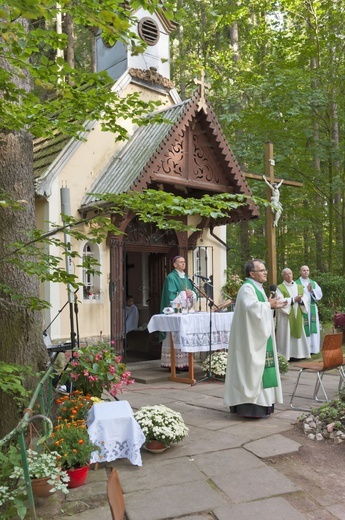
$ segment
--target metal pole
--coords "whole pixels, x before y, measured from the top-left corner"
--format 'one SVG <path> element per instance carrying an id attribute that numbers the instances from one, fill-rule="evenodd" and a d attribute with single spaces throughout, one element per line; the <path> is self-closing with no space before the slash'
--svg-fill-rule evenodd
<path id="1" fill-rule="evenodd" d="M 68 299 L 70 314 L 70 333 L 71 345 L 72 351 L 75 347 L 74 313 L 73 307 L 74 303 L 74 289 L 70 283 L 67 287 L 68 295 Z M 66 269 L 68 275 L 73 275 L 72 268 L 71 249 L 70 236 L 68 230 L 70 228 L 66 228 L 64 232 L 65 253 Z M 61 213 L 64 215 L 69 216 L 71 215 L 70 194 L 70 190 L 66 187 L 60 188 L 61 204 Z M 68 222 L 66 220 L 63 215 L 62 218 L 64 225 Z"/>

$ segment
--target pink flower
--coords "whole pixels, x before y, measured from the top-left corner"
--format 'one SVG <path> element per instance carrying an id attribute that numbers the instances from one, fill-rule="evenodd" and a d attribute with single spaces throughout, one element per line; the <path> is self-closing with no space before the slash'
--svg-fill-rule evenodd
<path id="1" fill-rule="evenodd" d="M 103 354 L 99 353 L 95 355 L 95 361 L 100 361 L 102 359 L 102 355 Z"/>
<path id="2" fill-rule="evenodd" d="M 89 376 L 89 372 L 86 370 L 84 370 L 83 373 L 84 376 Z"/>

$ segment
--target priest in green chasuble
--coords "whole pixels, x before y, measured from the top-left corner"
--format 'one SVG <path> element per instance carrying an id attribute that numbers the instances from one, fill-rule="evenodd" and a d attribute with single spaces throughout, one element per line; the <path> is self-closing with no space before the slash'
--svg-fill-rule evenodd
<path id="1" fill-rule="evenodd" d="M 309 311 L 304 316 L 305 322 L 307 322 L 309 333 L 308 339 L 309 341 L 310 353 L 313 354 L 320 352 L 320 326 L 317 302 L 321 299 L 323 295 L 322 290 L 318 283 L 309 277 L 310 271 L 308 266 L 305 265 L 300 268 L 300 276 L 295 283 L 303 285 L 304 291 L 304 301 L 309 303 Z"/>
<path id="2" fill-rule="evenodd" d="M 267 298 L 262 285 L 267 281 L 267 271 L 263 260 L 255 259 L 246 264 L 244 268 L 246 278 L 238 293 L 230 333 L 227 368 L 224 389 L 224 404 L 230 407 L 230 412 L 242 417 L 255 418 L 267 418 L 274 410 L 274 404 L 283 402 L 275 337 L 275 328 L 272 309 L 282 308 L 286 306 L 287 302 L 271 296 Z"/>
<path id="3" fill-rule="evenodd" d="M 197 299 L 197 293 L 192 283 L 185 272 L 186 264 L 184 257 L 180 256 L 173 257 L 173 264 L 174 270 L 168 274 L 164 282 L 162 292 L 160 310 L 161 313 L 164 308 L 172 305 L 175 307 L 179 306 L 184 307 L 192 307 Z M 161 336 L 162 341 L 161 366 L 164 368 L 171 368 L 170 339 L 170 332 Z M 181 370 L 188 369 L 188 353 L 183 352 L 179 349 L 175 349 L 176 365 L 176 370 Z"/>
<path id="4" fill-rule="evenodd" d="M 310 358 L 309 341 L 309 334 L 308 327 L 305 326 L 304 314 L 308 314 L 309 309 L 308 304 L 305 300 L 302 286 L 294 282 L 292 270 L 285 267 L 282 271 L 283 282 L 277 286 L 277 298 L 285 299 L 287 302 L 287 306 L 278 310 L 276 317 L 277 326 L 276 331 L 277 350 L 281 354 L 288 360 L 295 360 L 299 359 Z"/>

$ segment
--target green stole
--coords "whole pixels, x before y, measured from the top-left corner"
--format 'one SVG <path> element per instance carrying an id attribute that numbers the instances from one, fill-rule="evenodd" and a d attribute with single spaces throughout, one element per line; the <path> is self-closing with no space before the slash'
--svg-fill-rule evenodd
<path id="1" fill-rule="evenodd" d="M 304 323 L 304 325 L 307 337 L 308 337 L 312 334 L 310 333 L 316 334 L 317 332 L 316 315 L 316 303 L 312 296 L 310 298 L 310 320 L 311 330 L 310 332 L 308 315 L 307 313 L 303 313 Z M 316 282 L 310 279 L 309 280 L 314 290 L 316 287 Z M 296 282 L 296 284 L 303 286 L 299 278 Z"/>
<path id="2" fill-rule="evenodd" d="M 263 381 L 263 388 L 277 387 L 278 385 L 277 373 L 275 365 L 272 336 L 270 336 L 267 341 L 266 348 L 265 364 L 262 381 Z M 251 284 L 254 288 L 259 301 L 264 302 L 266 301 L 262 293 L 249 278 L 243 282 Z"/>
<path id="3" fill-rule="evenodd" d="M 294 308 L 292 304 L 291 309 L 289 314 L 289 318 L 290 332 L 292 337 L 297 338 L 301 338 L 302 330 L 302 320 L 304 323 L 305 328 L 305 323 L 303 319 L 303 314 L 302 309 L 298 306 L 297 315 L 295 318 Z M 291 296 L 286 286 L 283 283 L 278 286 L 284 298 L 288 298 L 291 300 Z M 300 285 L 297 286 L 299 296 L 300 295 L 303 296 L 303 287 Z M 306 332 L 307 335 L 307 329 Z"/>

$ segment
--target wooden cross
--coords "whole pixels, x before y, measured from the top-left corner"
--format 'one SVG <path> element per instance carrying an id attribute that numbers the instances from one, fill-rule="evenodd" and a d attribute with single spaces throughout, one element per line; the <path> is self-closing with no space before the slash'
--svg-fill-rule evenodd
<path id="1" fill-rule="evenodd" d="M 201 80 L 199 80 L 195 78 L 194 81 L 195 83 L 200 85 L 200 100 L 198 103 L 198 108 L 199 112 L 202 108 L 204 111 L 206 115 L 207 113 L 207 106 L 205 98 L 205 88 L 210 88 L 212 84 L 206 83 L 205 82 L 205 74 L 203 69 L 201 72 Z"/>
<path id="2" fill-rule="evenodd" d="M 267 242 L 268 240 L 268 264 L 269 268 L 268 277 L 269 284 L 277 284 L 277 273 L 276 250 L 276 228 L 274 225 L 274 218 L 275 216 L 274 211 L 271 207 L 267 207 L 266 214 Z M 278 179 L 274 177 L 274 168 L 275 162 L 273 156 L 273 143 L 269 141 L 265 143 L 265 176 L 271 185 L 275 184 L 277 185 L 283 182 L 283 186 L 288 185 L 286 186 L 303 187 L 302 183 L 285 179 Z M 262 175 L 255 174 L 247 172 L 243 172 L 245 177 L 247 178 L 264 181 L 264 179 Z M 267 185 L 267 197 L 271 202 L 271 188 Z"/>

